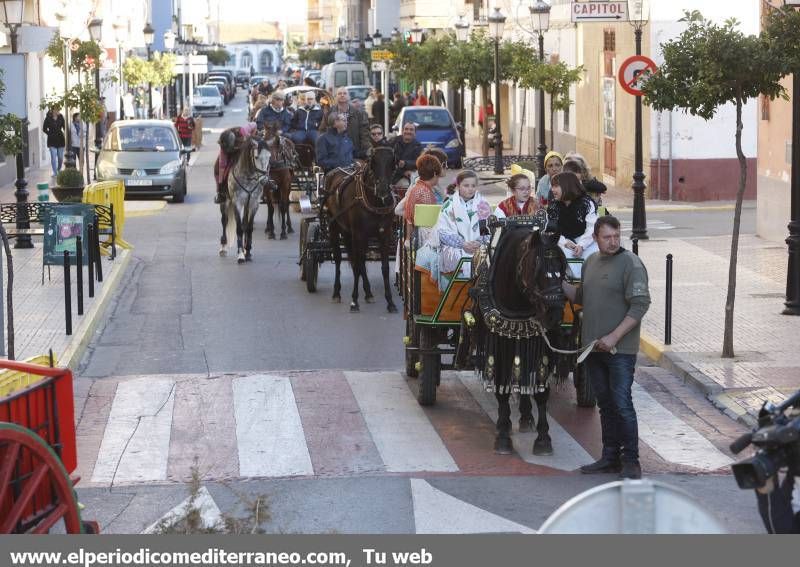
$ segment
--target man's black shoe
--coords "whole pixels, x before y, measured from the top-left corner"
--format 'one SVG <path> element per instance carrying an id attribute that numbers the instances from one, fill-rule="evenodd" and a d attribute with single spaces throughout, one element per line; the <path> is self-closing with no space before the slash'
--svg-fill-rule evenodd
<path id="1" fill-rule="evenodd" d="M 586 474 L 619 473 L 622 467 L 621 462 L 609 460 L 605 458 L 602 458 L 595 462 L 581 467 L 580 468 L 581 473 Z"/>
<path id="2" fill-rule="evenodd" d="M 623 462 L 621 471 L 619 475 L 621 479 L 641 479 L 642 475 L 641 467 L 638 462 Z"/>

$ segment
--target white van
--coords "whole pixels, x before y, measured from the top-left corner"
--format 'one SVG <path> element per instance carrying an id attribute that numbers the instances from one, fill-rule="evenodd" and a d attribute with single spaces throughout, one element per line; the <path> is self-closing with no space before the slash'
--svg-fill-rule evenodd
<path id="1" fill-rule="evenodd" d="M 341 86 L 362 85 L 369 85 L 369 74 L 368 69 L 365 63 L 360 61 L 348 61 L 346 62 L 336 62 L 325 65 L 322 69 L 321 76 L 321 80 L 324 88 L 332 94 L 335 94 L 335 89 Z"/>

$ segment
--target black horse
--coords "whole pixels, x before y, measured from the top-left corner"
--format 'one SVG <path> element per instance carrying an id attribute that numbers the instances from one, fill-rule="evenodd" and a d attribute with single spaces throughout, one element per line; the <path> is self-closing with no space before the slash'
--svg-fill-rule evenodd
<path id="1" fill-rule="evenodd" d="M 476 302 L 476 323 L 472 336 L 476 367 L 483 377 L 487 389 L 494 392 L 499 405 L 495 451 L 500 454 L 512 453 L 510 395 L 516 393 L 520 394 L 521 430 L 532 425 L 531 393 L 537 405 L 538 417 L 533 453 L 537 455 L 548 455 L 553 453 L 546 410 L 551 380 L 566 380 L 571 362 L 567 356 L 554 352 L 551 347 L 566 349 L 573 339 L 561 331 L 561 324 L 566 300 L 562 288 L 567 266 L 563 252 L 557 246 L 559 234 L 540 230 L 527 216 L 514 218 L 527 218 L 529 222 L 508 219 L 497 246 L 490 256 L 490 263 L 481 263 L 476 271 L 476 282 L 470 293 Z"/>
<path id="2" fill-rule="evenodd" d="M 334 301 L 341 301 L 340 265 L 341 261 L 340 236 L 344 243 L 354 276 L 354 285 L 350 307 L 351 312 L 359 312 L 358 285 L 361 278 L 366 301 L 371 304 L 373 297 L 367 275 L 366 260 L 370 238 L 377 238 L 381 257 L 381 266 L 388 312 L 394 313 L 398 310 L 393 302 L 389 278 L 389 258 L 393 250 L 393 231 L 395 199 L 389 182 L 394 166 L 394 155 L 391 148 L 378 146 L 370 149 L 366 166 L 356 166 L 352 173 L 338 168 L 327 175 L 325 181 L 325 212 L 328 216 L 329 230 L 329 240 L 334 257 L 335 267 Z"/>

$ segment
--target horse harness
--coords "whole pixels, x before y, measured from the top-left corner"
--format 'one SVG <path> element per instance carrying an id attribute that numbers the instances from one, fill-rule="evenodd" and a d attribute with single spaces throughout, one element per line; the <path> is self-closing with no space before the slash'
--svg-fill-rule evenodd
<path id="1" fill-rule="evenodd" d="M 346 175 L 336 186 L 334 192 L 340 203 L 344 193 L 344 188 L 349 184 L 350 180 L 355 180 L 356 192 L 354 200 L 334 215 L 330 221 L 334 221 L 350 209 L 360 202 L 362 207 L 371 213 L 380 216 L 393 213 L 396 206 L 396 201 L 393 193 L 390 193 L 391 197 L 391 202 L 388 206 L 378 207 L 371 204 L 367 198 L 365 188 L 365 184 L 364 180 L 367 174 L 368 165 L 357 164 L 350 170 L 340 167 L 336 168 L 332 171 L 340 171 Z M 378 147 L 373 150 L 391 150 L 391 148 Z"/>
<path id="2" fill-rule="evenodd" d="M 258 186 L 264 184 L 269 175 L 269 171 L 263 171 L 256 166 L 251 152 L 248 158 L 255 174 L 246 176 L 247 181 L 255 179 L 256 183 L 249 189 L 241 181 L 236 174 L 236 166 L 232 167 L 230 173 L 238 187 L 244 191 L 247 195 L 246 209 L 249 209 L 251 197 Z"/>

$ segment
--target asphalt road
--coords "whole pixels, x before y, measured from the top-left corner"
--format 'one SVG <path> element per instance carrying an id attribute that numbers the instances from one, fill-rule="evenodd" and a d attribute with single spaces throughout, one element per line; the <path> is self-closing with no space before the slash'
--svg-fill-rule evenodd
<path id="1" fill-rule="evenodd" d="M 197 454 L 204 465 L 204 484 L 222 512 L 240 516 L 246 499 L 265 494 L 270 515 L 261 527 L 272 533 L 411 533 L 422 530 L 449 531 L 455 519 L 473 518 L 509 532 L 505 520 L 533 530 L 562 503 L 586 489 L 615 479 L 609 476 L 581 477 L 572 466 L 561 469 L 530 465 L 513 455 L 492 469 L 493 424 L 459 383 L 449 381 L 440 404 L 421 413 L 409 392 L 415 385 L 389 376 L 378 394 L 355 391 L 354 378 L 332 370 L 402 370 L 404 322 L 399 314 L 388 314 L 379 293 L 375 304 L 361 303 L 362 313 L 349 314 L 348 302 L 331 303 L 333 265 L 322 266 L 316 294 L 309 294 L 299 278 L 297 232 L 284 241 L 268 241 L 263 233 L 267 208 L 259 208 L 253 263 L 238 266 L 234 255 L 218 256 L 221 229 L 218 208 L 213 205 L 212 165 L 217 150 L 216 137 L 223 128 L 244 123 L 245 99 L 241 93 L 221 118 L 204 119 L 205 143 L 190 171 L 186 203 L 170 205 L 154 216 L 127 219 L 124 237 L 136 247 L 129 273 L 76 374 L 78 427 L 84 482 L 77 489 L 87 518 L 98 518 L 105 533 L 137 533 L 186 498 L 185 463 Z M 277 475 L 245 475 L 242 443 L 250 443 L 256 452 L 273 445 L 286 430 L 249 440 L 237 420 L 258 418 L 259 410 L 233 407 L 231 400 L 214 398 L 224 380 L 259 383 L 254 373 L 279 377 L 290 389 L 281 391 L 291 409 L 299 408 L 295 441 L 286 441 L 289 452 L 299 443 L 309 446 L 314 474 L 296 478 L 264 478 Z M 648 449 L 645 471 L 650 478 L 682 487 L 719 518 L 730 532 L 763 532 L 752 494 L 738 490 L 731 475 L 687 472 Z M 667 407 L 672 419 L 690 424 L 712 442 L 708 451 L 722 451 L 732 432 L 698 395 L 677 396 L 653 382 L 649 386 L 655 409 Z M 569 393 L 560 392 L 563 423 L 572 436 L 556 448 L 564 459 L 567 440 L 598 455 L 599 421 L 591 409 L 574 423 L 575 409 Z M 447 459 L 453 454 L 459 467 L 452 473 L 427 473 L 431 468 L 408 466 L 395 474 L 386 463 L 393 444 L 381 445 L 381 439 L 400 439 L 410 435 L 403 459 L 423 458 L 436 443 Z M 158 444 L 165 474 L 157 480 L 101 483 L 93 459 L 117 473 L 152 475 L 142 458 Z M 720 226 L 731 213 L 722 212 L 680 221 L 662 233 Z M 160 387 L 166 393 L 165 404 L 157 400 L 155 413 L 135 410 L 134 406 Z M 348 266 L 343 266 L 343 300 L 350 294 L 353 279 Z M 361 375 L 361 384 L 380 389 L 383 384 L 378 375 Z M 374 262 L 368 266 L 374 291 L 380 288 L 379 265 Z M 650 218 L 670 223 L 673 217 L 659 212 Z M 137 430 L 159 432 L 137 441 Z M 233 474 L 210 474 L 212 468 L 221 467 Z M 430 437 L 414 437 L 412 425 Z M 334 467 L 320 475 L 321 463 Z M 584 463 L 590 456 L 576 448 Z M 472 465 L 481 473 L 464 473 Z M 252 395 L 264 394 L 253 385 Z"/>

